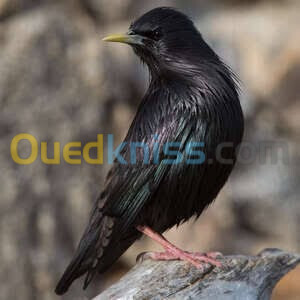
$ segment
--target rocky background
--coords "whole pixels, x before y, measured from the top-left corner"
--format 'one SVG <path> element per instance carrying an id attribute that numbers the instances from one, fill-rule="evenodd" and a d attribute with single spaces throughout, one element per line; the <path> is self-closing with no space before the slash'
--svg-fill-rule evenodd
<path id="1" fill-rule="evenodd" d="M 50 157 L 54 140 L 63 145 L 71 141 L 95 141 L 97 133 L 114 133 L 116 142 L 120 142 L 128 127 L 147 84 L 147 73 L 129 48 L 123 45 L 101 43 L 101 38 L 109 33 L 124 32 L 131 20 L 152 7 L 168 5 L 180 8 L 192 17 L 207 40 L 241 78 L 242 102 L 246 118 L 246 148 L 242 151 L 239 163 L 233 175 L 213 206 L 196 222 L 192 221 L 166 234 L 172 241 L 188 249 L 205 251 L 218 249 L 224 253 L 255 253 L 265 247 L 278 247 L 295 252 L 300 250 L 300 150 L 300 34 L 299 1 L 221 1 L 209 1 L 57 0 L 0 0 L 0 215 L 0 299 L 56 299 L 53 288 L 71 257 L 86 223 L 91 205 L 101 188 L 108 167 L 85 164 L 71 166 L 63 162 L 59 166 L 42 164 L 39 157 L 32 165 L 20 166 L 13 162 L 10 153 L 10 142 L 15 135 L 25 132 L 34 135 L 38 141 L 48 141 Z M 132 266 L 139 251 L 158 248 L 145 238 L 135 244 L 108 273 L 96 279 L 86 292 L 81 290 L 82 281 L 78 279 L 63 299 L 84 299 L 97 294 Z M 274 293 L 274 299 L 296 300 L 300 298 L 299 267 L 281 282 Z M 25 156 L 31 151 L 26 143 L 20 143 L 20 152 Z"/>

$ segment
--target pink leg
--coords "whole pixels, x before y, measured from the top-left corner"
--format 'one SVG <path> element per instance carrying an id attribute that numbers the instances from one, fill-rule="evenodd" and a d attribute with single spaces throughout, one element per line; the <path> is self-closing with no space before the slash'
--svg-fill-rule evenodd
<path id="1" fill-rule="evenodd" d="M 220 254 L 218 253 L 214 253 L 208 254 L 187 252 L 180 249 L 165 239 L 162 235 L 157 233 L 147 226 L 137 226 L 138 230 L 157 242 L 165 249 L 165 252 L 157 252 L 148 254 L 149 257 L 155 260 L 173 260 L 178 259 L 187 261 L 199 268 L 203 269 L 201 262 L 208 263 L 215 266 L 220 267 L 222 264 L 214 259 Z"/>

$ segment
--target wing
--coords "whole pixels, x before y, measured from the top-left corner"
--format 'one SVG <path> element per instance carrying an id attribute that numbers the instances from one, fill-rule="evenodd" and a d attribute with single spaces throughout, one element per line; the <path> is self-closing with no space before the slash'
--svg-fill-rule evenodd
<path id="1" fill-rule="evenodd" d="M 61 294 L 65 292 L 74 280 L 87 272 L 84 288 L 89 284 L 96 271 L 103 272 L 117 260 L 140 235 L 140 234 L 132 225 L 136 217 L 145 204 L 157 190 L 163 179 L 169 173 L 170 165 L 163 163 L 161 158 L 166 158 L 163 155 L 163 145 L 167 142 L 173 142 L 175 141 L 180 143 L 179 150 L 184 147 L 193 129 L 193 122 L 188 122 L 187 118 L 182 116 L 178 119 L 175 115 L 171 116 L 164 116 L 155 127 L 150 121 L 147 126 L 140 126 L 146 131 L 142 133 L 135 127 L 139 123 L 136 118 L 131 127 L 125 140 L 128 144 L 121 153 L 127 161 L 130 156 L 130 150 L 129 143 L 137 141 L 140 136 L 143 136 L 142 142 L 149 145 L 150 152 L 148 157 L 151 162 L 155 155 L 153 151 L 153 136 L 158 132 L 160 133 L 156 142 L 159 146 L 158 151 L 160 158 L 160 162 L 156 164 L 154 163 L 144 164 L 142 152 L 137 151 L 136 164 L 120 164 L 116 160 L 107 177 L 105 189 L 97 200 L 91 215 L 89 223 L 82 237 L 73 259 L 64 273 L 56 288 L 56 293 Z M 142 114 L 136 114 L 138 118 Z"/>
<path id="2" fill-rule="evenodd" d="M 107 231 L 103 235 L 103 229 L 97 233 L 98 239 L 93 242 L 94 246 L 93 262 L 89 269 L 85 282 L 86 287 L 96 271 L 103 272 L 117 259 L 124 253 L 127 249 L 141 234 L 132 226 L 138 214 L 150 198 L 158 189 L 164 177 L 168 175 L 171 165 L 163 163 L 161 159 L 158 164 L 151 163 L 147 164 L 143 163 L 143 153 L 138 152 L 136 158 L 136 164 L 121 164 L 116 161 L 108 175 L 105 189 L 100 196 L 99 202 L 91 221 L 96 224 L 91 231 L 98 230 L 102 226 L 97 223 L 97 218 L 101 207 L 102 218 L 110 218 L 111 225 Z M 193 129 L 192 122 L 187 122 L 187 118 L 181 117 L 180 119 L 164 117 L 165 123 L 160 123 L 160 129 L 165 128 L 158 139 L 159 151 L 161 158 L 166 158 L 163 152 L 163 145 L 167 142 L 180 142 L 179 151 L 184 147 Z M 154 156 L 153 150 L 153 131 L 144 134 L 143 142 L 149 145 L 150 152 L 149 156 L 150 162 Z M 130 142 L 136 141 L 135 137 L 130 135 L 131 129 L 125 141 L 129 142 L 121 153 L 127 162 L 130 156 Z M 135 134 L 138 131 L 134 130 Z"/>
<path id="3" fill-rule="evenodd" d="M 136 163 L 127 165 L 115 164 L 108 176 L 106 187 L 104 191 L 104 196 L 107 195 L 106 207 L 105 208 L 107 214 L 118 218 L 121 228 L 118 229 L 122 232 L 126 231 L 132 224 L 141 209 L 147 201 L 157 190 L 163 179 L 168 173 L 170 169 L 170 164 L 165 164 L 164 159 L 170 158 L 164 154 L 163 147 L 167 142 L 177 142 L 179 151 L 182 151 L 186 144 L 193 129 L 193 122 L 189 122 L 186 118 L 182 117 L 179 119 L 174 118 L 164 124 L 160 124 L 161 135 L 157 137 L 155 142 L 158 146 L 158 150 L 159 162 L 155 164 L 153 161 L 156 154 L 153 153 L 154 145 L 154 138 L 155 132 L 151 131 L 144 136 L 143 143 L 149 150 L 149 163 L 145 163 L 144 159 L 145 155 L 144 149 L 136 153 Z M 128 146 L 122 154 L 128 161 L 132 156 L 132 149 Z M 134 138 L 127 139 L 132 143 Z"/>

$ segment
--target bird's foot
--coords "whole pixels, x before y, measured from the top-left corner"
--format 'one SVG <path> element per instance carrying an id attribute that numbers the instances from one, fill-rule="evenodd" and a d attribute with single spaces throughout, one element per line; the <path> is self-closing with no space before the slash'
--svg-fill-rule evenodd
<path id="1" fill-rule="evenodd" d="M 213 260 L 217 260 L 216 259 L 224 256 L 223 255 L 221 252 L 209 252 L 205 253 L 197 252 L 186 252 L 188 253 L 192 256 L 196 258 L 196 260 L 199 256 L 200 260 L 203 256 Z M 220 264 L 219 261 L 218 263 Z"/>
<path id="2" fill-rule="evenodd" d="M 155 260 L 182 260 L 187 261 L 198 268 L 204 270 L 203 263 L 205 263 L 219 267 L 221 267 L 221 263 L 215 259 L 222 254 L 217 252 L 207 253 L 195 253 L 184 251 L 172 244 L 167 240 L 161 234 L 156 232 L 147 226 L 137 226 L 137 230 L 148 236 L 155 241 L 161 245 L 165 250 L 164 252 L 148 252 L 140 254 L 137 258 L 137 261 L 143 260 L 145 258 L 149 258 Z"/>
<path id="3" fill-rule="evenodd" d="M 202 270 L 204 270 L 204 268 L 203 264 L 209 264 L 214 266 L 221 267 L 221 263 L 220 262 L 216 260 L 216 258 L 222 256 L 222 254 L 218 252 L 205 253 L 184 251 L 177 248 L 177 249 L 167 250 L 163 252 L 146 252 L 142 253 L 138 256 L 137 261 L 143 261 L 144 259 L 161 260 L 180 260 L 187 261 L 196 267 Z"/>

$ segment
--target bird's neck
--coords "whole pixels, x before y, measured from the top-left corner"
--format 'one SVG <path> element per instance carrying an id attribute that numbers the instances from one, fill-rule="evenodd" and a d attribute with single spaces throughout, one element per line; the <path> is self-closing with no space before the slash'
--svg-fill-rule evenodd
<path id="1" fill-rule="evenodd" d="M 200 93 L 203 100 L 215 97 L 219 99 L 234 98 L 238 98 L 234 76 L 228 68 L 218 59 L 206 60 L 199 60 L 195 63 L 187 60 L 171 60 L 167 62 L 159 67 L 150 70 L 151 76 L 151 86 L 160 89 L 166 89 L 175 94 L 180 94 L 184 91 L 191 95 Z"/>
<path id="2" fill-rule="evenodd" d="M 147 102 L 150 102 L 144 107 L 149 107 L 158 114 L 171 115 L 175 113 L 193 115 L 197 118 L 204 119 L 208 122 L 219 122 L 229 115 L 232 122 L 236 121 L 242 124 L 242 114 L 238 94 L 234 80 L 230 71 L 223 65 L 216 66 L 207 64 L 204 66 L 193 66 L 191 71 L 186 70 L 181 74 L 163 74 L 152 77 L 148 92 Z"/>

